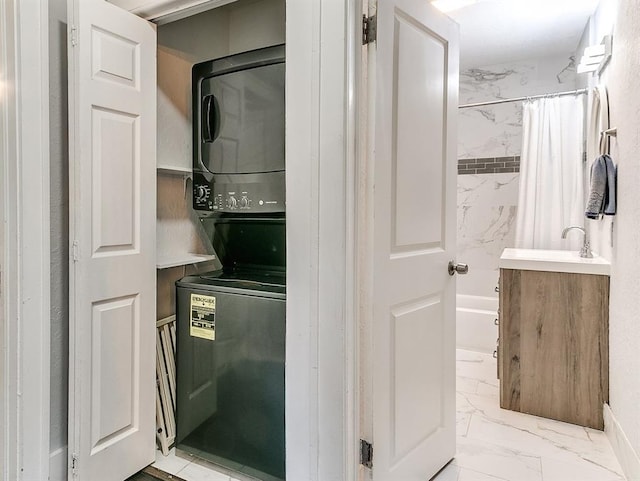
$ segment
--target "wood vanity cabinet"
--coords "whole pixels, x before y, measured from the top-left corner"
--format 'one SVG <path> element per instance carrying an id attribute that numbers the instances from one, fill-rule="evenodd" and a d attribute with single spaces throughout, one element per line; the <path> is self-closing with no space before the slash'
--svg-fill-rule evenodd
<path id="1" fill-rule="evenodd" d="M 582 274 L 528 270 L 500 269 L 499 371 L 500 383 L 500 404 L 503 408 L 603 430 L 603 404 L 608 402 L 608 317 L 609 277 L 605 275 Z"/>

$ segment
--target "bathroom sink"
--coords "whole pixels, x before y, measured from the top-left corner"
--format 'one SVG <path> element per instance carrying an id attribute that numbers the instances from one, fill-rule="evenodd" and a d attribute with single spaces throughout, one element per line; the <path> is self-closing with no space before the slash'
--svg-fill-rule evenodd
<path id="1" fill-rule="evenodd" d="M 580 257 L 578 251 L 531 249 L 506 248 L 503 252 L 500 259 L 499 267 L 503 269 L 512 269 L 559 272 L 585 274 L 606 275 L 610 275 L 610 262 L 602 257 L 596 255 L 592 258 L 584 258 Z"/>

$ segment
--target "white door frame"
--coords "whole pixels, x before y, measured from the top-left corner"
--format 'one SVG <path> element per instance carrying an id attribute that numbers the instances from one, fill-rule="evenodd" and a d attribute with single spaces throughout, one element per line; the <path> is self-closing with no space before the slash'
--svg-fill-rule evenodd
<path id="1" fill-rule="evenodd" d="M 355 280 L 356 224 L 356 85 L 360 58 L 361 4 L 359 0 L 287 0 L 287 39 L 296 39 L 287 43 L 287 291 L 286 432 L 287 478 L 300 481 L 355 480 L 358 472 L 358 343 L 356 327 L 356 284 Z"/>
<path id="2" fill-rule="evenodd" d="M 49 451 L 49 380 L 50 348 L 49 323 L 50 312 L 49 241 L 49 134 L 48 104 L 49 100 L 48 39 L 48 0 L 22 2 L 15 0 L 3 0 L 0 4 L 0 30 L 2 37 L 0 56 L 1 93 L 0 97 L 1 125 L 0 133 L 1 147 L 3 237 L 2 270 L 3 325 L 0 336 L 2 359 L 2 396 L 6 403 L 2 404 L 2 447 L 0 476 L 4 479 L 31 480 L 48 479 Z"/>

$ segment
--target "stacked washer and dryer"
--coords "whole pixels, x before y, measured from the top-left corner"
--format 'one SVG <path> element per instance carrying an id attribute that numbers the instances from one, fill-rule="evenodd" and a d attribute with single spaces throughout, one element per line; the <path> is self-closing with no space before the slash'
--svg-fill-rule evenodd
<path id="1" fill-rule="evenodd" d="M 177 378 L 176 447 L 183 453 L 198 457 L 241 475 L 268 481 L 285 480 L 284 394 L 286 257 L 285 183 L 285 47 L 279 45 L 197 64 L 193 68 L 193 206 L 222 266 L 221 270 L 185 277 L 177 282 Z"/>

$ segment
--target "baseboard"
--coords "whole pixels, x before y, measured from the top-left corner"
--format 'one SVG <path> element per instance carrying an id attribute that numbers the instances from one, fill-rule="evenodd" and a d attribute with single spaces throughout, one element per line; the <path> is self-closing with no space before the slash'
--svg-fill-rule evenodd
<path id="1" fill-rule="evenodd" d="M 640 459 L 631 444 L 626 435 L 622 429 L 609 405 L 604 403 L 604 416 L 605 432 L 616 455 L 626 477 L 627 481 L 640 481 Z"/>
<path id="2" fill-rule="evenodd" d="M 67 481 L 67 446 L 64 446 L 50 453 L 49 470 L 49 481 Z"/>

